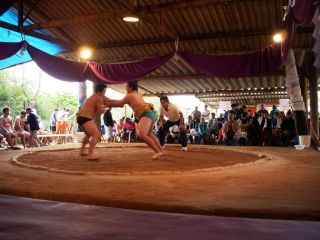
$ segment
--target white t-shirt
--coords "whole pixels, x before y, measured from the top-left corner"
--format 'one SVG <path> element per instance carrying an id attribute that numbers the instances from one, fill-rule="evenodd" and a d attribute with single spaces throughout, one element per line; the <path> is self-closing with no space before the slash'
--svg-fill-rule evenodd
<path id="1" fill-rule="evenodd" d="M 175 105 L 176 104 L 169 103 L 167 112 L 163 107 L 160 107 L 160 115 L 167 117 L 170 122 L 175 122 L 180 120 L 180 114 L 179 114 L 181 111 L 179 107 Z"/>
<path id="2" fill-rule="evenodd" d="M 203 117 L 205 121 L 208 121 L 210 117 L 210 110 L 204 110 L 206 111 L 202 112 L 201 116 Z"/>

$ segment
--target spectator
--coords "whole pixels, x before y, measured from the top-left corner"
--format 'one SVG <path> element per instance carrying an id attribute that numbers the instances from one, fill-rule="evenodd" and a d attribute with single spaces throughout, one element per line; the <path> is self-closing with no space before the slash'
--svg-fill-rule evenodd
<path id="1" fill-rule="evenodd" d="M 58 118 L 59 109 L 56 108 L 52 113 L 51 115 L 50 124 L 50 131 L 54 133 L 55 131 L 56 133 L 57 116 Z"/>
<path id="2" fill-rule="evenodd" d="M 26 148 L 25 140 L 26 142 L 26 139 L 29 143 L 30 133 L 24 130 L 27 125 L 26 122 L 26 113 L 25 111 L 21 111 L 19 116 L 16 117 L 14 125 L 14 129 L 17 133 L 21 140 L 21 142 L 24 148 Z"/>
<path id="3" fill-rule="evenodd" d="M 166 134 L 169 132 L 169 128 L 175 125 L 178 125 L 180 129 L 179 141 L 182 147 L 182 151 L 187 151 L 187 143 L 186 130 L 185 128 L 183 114 L 179 108 L 179 107 L 169 102 L 169 100 L 167 96 L 162 96 L 160 99 L 161 106 L 160 109 L 160 121 L 161 125 L 159 129 L 158 135 L 161 146 L 164 146 L 165 138 Z M 166 122 L 164 119 L 164 116 L 168 118 Z M 201 113 L 199 111 L 200 115 L 201 117 Z"/>
<path id="4" fill-rule="evenodd" d="M 31 108 L 27 108 L 26 111 L 27 115 L 28 113 L 27 120 L 28 125 L 29 123 L 30 131 L 30 141 L 29 143 L 30 147 L 39 146 L 39 145 L 41 146 L 43 145 L 39 138 L 38 137 L 38 132 L 40 129 L 37 115 L 34 114 L 31 110 Z"/>
<path id="5" fill-rule="evenodd" d="M 122 117 L 119 121 L 119 122 L 116 126 L 116 133 L 114 141 L 116 142 L 117 141 L 121 142 L 122 141 L 123 129 L 123 121 Z"/>
<path id="6" fill-rule="evenodd" d="M 272 135 L 272 127 L 271 120 L 269 117 L 268 111 L 266 110 L 262 111 L 261 112 L 261 120 L 260 127 L 262 135 L 262 140 L 261 142 L 262 146 L 266 146 L 270 144 L 270 140 Z"/>
<path id="7" fill-rule="evenodd" d="M 0 135 L 0 148 L 3 148 L 2 143 L 2 142 L 4 138 L 4 137 L 1 133 Z"/>
<path id="8" fill-rule="evenodd" d="M 249 117 L 248 120 L 248 126 L 246 127 L 247 137 L 247 143 L 250 145 L 254 146 L 258 146 L 261 140 L 261 133 L 259 124 L 257 120 L 257 118 Z"/>
<path id="9" fill-rule="evenodd" d="M 185 123 L 185 127 L 188 134 L 190 131 L 190 126 L 192 121 L 192 117 L 190 114 L 188 117 L 188 120 L 186 124 Z"/>
<path id="10" fill-rule="evenodd" d="M 198 137 L 199 139 L 198 126 L 200 122 L 200 120 L 196 118 L 194 118 L 191 120 L 190 127 L 190 132 L 189 139 L 191 144 L 195 143 L 197 144 L 199 142 Z"/>
<path id="11" fill-rule="evenodd" d="M 38 114 L 36 108 L 36 102 L 34 101 L 30 101 L 30 107 L 32 112 L 37 116 Z"/>
<path id="12" fill-rule="evenodd" d="M 208 106 L 206 104 L 204 107 L 204 112 L 202 112 L 201 117 L 204 118 L 205 122 L 208 122 L 210 117 L 210 110 L 208 110 Z"/>
<path id="13" fill-rule="evenodd" d="M 278 110 L 276 105 L 273 105 L 272 109 L 270 113 L 270 117 L 272 120 L 275 116 L 275 114 L 281 112 Z"/>
<path id="14" fill-rule="evenodd" d="M 107 142 L 111 142 L 112 138 L 112 135 L 114 122 L 112 117 L 111 108 L 106 108 L 105 113 L 104 111 L 103 119 L 105 127 L 106 133 Z"/>
<path id="15" fill-rule="evenodd" d="M 248 112 L 244 112 L 246 111 L 242 112 L 241 117 L 241 124 L 248 124 L 248 120 L 249 116 Z"/>
<path id="16" fill-rule="evenodd" d="M 293 138 L 296 136 L 295 125 L 293 117 L 292 119 L 292 115 L 291 111 L 288 111 L 286 115 L 285 120 L 284 118 L 281 124 L 281 128 L 283 133 L 282 137 L 282 141 L 285 146 L 288 146 Z"/>
<path id="17" fill-rule="evenodd" d="M 225 145 L 236 145 L 237 143 L 237 136 L 240 130 L 240 128 L 239 123 L 235 120 L 233 112 L 230 111 L 228 114 L 228 120 L 224 123 L 222 128 L 224 129 L 222 130 L 223 136 L 223 141 Z"/>
<path id="18" fill-rule="evenodd" d="M 200 142 L 203 141 L 205 145 L 207 143 L 206 139 L 207 127 L 207 123 L 206 123 L 204 118 L 202 116 L 201 121 L 198 126 L 198 131 L 199 135 L 197 144 L 198 144 L 202 143 Z"/>
<path id="19" fill-rule="evenodd" d="M 214 134 L 216 136 L 218 135 L 219 129 L 219 122 L 217 118 L 215 118 L 215 113 L 211 113 L 211 118 L 208 123 L 207 126 L 207 132 L 210 134 Z"/>
<path id="20" fill-rule="evenodd" d="M 4 107 L 6 108 L 3 108 L 3 114 L 0 118 L 0 134 L 2 134 L 6 139 L 11 149 L 15 150 L 20 148 L 15 146 L 17 143 L 18 134 L 14 131 L 12 118 L 11 118 L 10 114 L 10 110 L 8 107 Z"/>
<path id="21" fill-rule="evenodd" d="M 262 112 L 267 111 L 265 108 L 265 105 L 264 104 L 260 104 L 260 111 L 259 109 L 258 114 L 259 118 L 258 121 L 260 125 L 262 119 L 260 118 L 262 114 Z"/>
<path id="22" fill-rule="evenodd" d="M 134 139 L 135 135 L 135 125 L 133 121 L 129 118 L 126 118 L 123 126 L 123 130 L 124 134 L 123 139 L 129 143 Z"/>
<path id="23" fill-rule="evenodd" d="M 39 129 L 38 133 L 39 137 L 39 139 L 41 139 L 41 143 L 44 145 L 50 144 L 52 142 L 52 138 L 51 137 L 47 137 L 41 138 L 41 134 L 42 135 L 48 135 L 49 133 L 49 132 L 45 130 L 45 126 L 43 121 L 41 117 L 42 116 L 38 116 Z"/>
<path id="24" fill-rule="evenodd" d="M 194 119 L 198 119 L 200 121 L 201 116 L 201 112 L 199 111 L 197 106 L 196 105 L 195 109 L 191 114 L 193 118 Z"/>
<path id="25" fill-rule="evenodd" d="M 176 125 L 173 126 L 169 128 L 169 133 L 170 133 L 167 137 L 167 143 L 173 143 L 171 144 L 178 142 L 179 144 L 179 139 L 180 131 L 179 127 Z"/>

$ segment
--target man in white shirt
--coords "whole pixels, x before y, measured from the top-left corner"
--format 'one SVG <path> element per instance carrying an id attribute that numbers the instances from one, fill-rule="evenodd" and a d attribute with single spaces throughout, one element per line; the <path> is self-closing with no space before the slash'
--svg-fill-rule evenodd
<path id="1" fill-rule="evenodd" d="M 160 109 L 160 125 L 158 133 L 158 135 L 161 146 L 164 146 L 166 133 L 167 134 L 169 132 L 169 128 L 175 125 L 179 126 L 180 132 L 179 138 L 179 142 L 182 146 L 182 151 L 187 151 L 187 143 L 186 130 L 185 130 L 183 114 L 179 108 L 179 107 L 169 102 L 169 100 L 167 96 L 162 96 L 160 99 L 161 106 Z M 164 117 L 168 118 L 165 122 Z"/>
<path id="2" fill-rule="evenodd" d="M 204 108 L 204 112 L 202 112 L 201 117 L 204 118 L 205 122 L 208 122 L 210 117 L 210 110 L 208 110 L 208 106 L 206 104 Z"/>

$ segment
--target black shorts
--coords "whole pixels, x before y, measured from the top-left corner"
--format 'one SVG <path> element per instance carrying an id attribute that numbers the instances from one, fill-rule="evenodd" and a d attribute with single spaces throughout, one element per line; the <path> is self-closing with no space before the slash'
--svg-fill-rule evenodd
<path id="1" fill-rule="evenodd" d="M 56 126 L 50 126 L 50 130 L 53 132 L 57 131 L 56 130 Z"/>
<path id="2" fill-rule="evenodd" d="M 77 117 L 77 122 L 80 126 L 87 122 L 93 120 L 85 117 Z"/>

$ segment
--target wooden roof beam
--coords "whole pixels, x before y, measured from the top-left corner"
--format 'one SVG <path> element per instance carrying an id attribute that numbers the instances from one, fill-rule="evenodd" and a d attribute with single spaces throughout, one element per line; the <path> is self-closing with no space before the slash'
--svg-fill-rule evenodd
<path id="1" fill-rule="evenodd" d="M 183 36 L 179 36 L 179 43 L 182 44 L 187 41 L 195 41 L 199 40 L 200 41 L 213 39 L 224 38 L 254 37 L 265 36 L 272 36 L 275 31 L 268 29 L 265 30 L 255 31 L 228 32 L 213 33 L 203 34 L 198 34 Z M 94 46 L 96 50 L 97 49 L 104 49 L 122 47 L 139 46 L 151 44 L 169 43 L 173 43 L 173 40 L 170 38 L 155 38 L 153 39 L 149 39 L 130 41 L 120 42 L 108 43 L 104 43 Z M 314 30 L 311 28 L 298 28 L 297 31 L 298 34 L 311 34 Z M 293 50 L 306 50 L 311 48 L 296 48 Z M 254 49 L 247 49 L 238 52 L 246 52 L 251 51 Z M 238 51 L 233 51 L 236 53 Z"/>
<path id="2" fill-rule="evenodd" d="M 73 48 L 75 45 L 69 42 L 64 41 L 60 39 L 55 38 L 48 35 L 41 34 L 37 32 L 30 32 L 28 33 L 24 33 L 27 35 L 39 38 L 40 39 L 55 43 L 71 49 L 72 50 L 74 50 L 74 48 Z M 3 21 L 0 21 L 0 27 L 13 31 L 20 33 L 19 27 L 8 23 Z"/>
<path id="3" fill-rule="evenodd" d="M 139 6 L 136 8 L 137 12 L 148 12 L 148 13 L 174 10 L 187 8 L 196 7 L 207 6 L 214 5 L 235 4 L 248 2 L 252 3 L 266 1 L 264 0 L 239 0 L 235 1 L 225 0 L 182 0 L 184 1 L 174 2 L 162 3 L 158 4 L 143 6 Z"/>
<path id="4" fill-rule="evenodd" d="M 125 10 L 123 11 L 114 10 L 110 10 L 100 13 L 85 15 L 76 17 L 72 17 L 68 18 L 55 20 L 42 22 L 34 24 L 29 25 L 25 27 L 24 26 L 24 31 L 28 32 L 30 31 L 42 29 L 46 29 L 60 27 L 66 25 L 74 24 L 78 24 L 101 20 L 103 19 L 120 18 L 128 14 L 130 14 L 130 12 Z"/>
<path id="5" fill-rule="evenodd" d="M 227 94 L 233 94 L 242 97 L 248 97 L 261 96 L 273 93 L 273 95 L 286 95 L 286 89 L 284 88 L 272 88 L 268 89 L 261 89 L 253 90 L 255 89 L 247 90 L 212 90 L 200 93 L 196 91 L 181 92 L 169 93 L 164 93 L 161 95 L 194 95 L 198 98 L 204 99 L 222 97 L 231 97 L 233 96 Z M 159 93 L 154 93 L 152 94 L 144 94 L 144 96 L 152 96 L 155 94 L 161 94 Z M 252 95 L 240 95 L 241 93 L 245 94 L 250 93 L 252 93 Z M 222 94 L 224 95 L 219 95 Z"/>
<path id="6" fill-rule="evenodd" d="M 217 78 L 203 74 L 187 74 L 185 75 L 174 75 L 168 76 L 170 75 L 164 76 L 150 76 L 139 79 L 139 81 L 151 81 L 168 80 L 181 80 L 200 79 L 208 79 Z M 267 74 L 264 75 L 266 76 L 284 76 L 286 72 L 282 71 L 274 71 L 276 72 L 271 72 Z"/>

